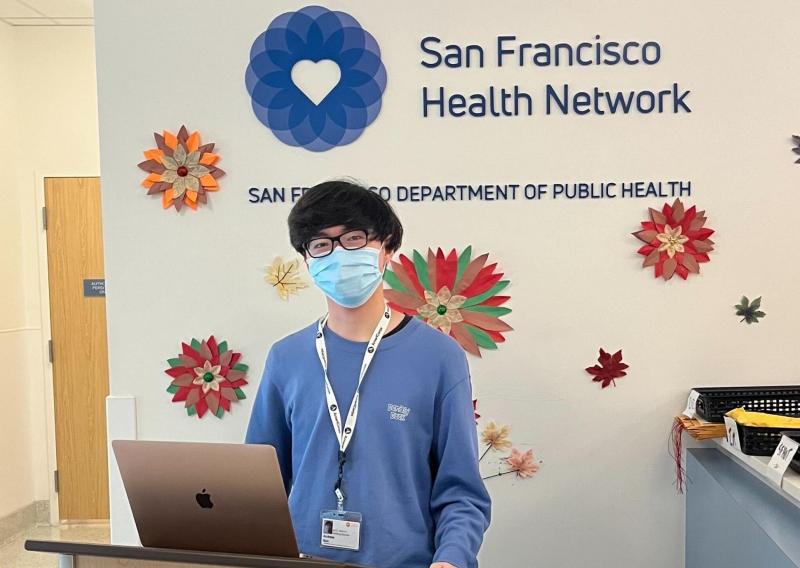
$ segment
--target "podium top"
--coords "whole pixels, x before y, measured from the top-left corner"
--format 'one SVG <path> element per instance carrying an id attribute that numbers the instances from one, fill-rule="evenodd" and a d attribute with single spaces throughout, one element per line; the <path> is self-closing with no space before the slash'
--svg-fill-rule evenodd
<path id="1" fill-rule="evenodd" d="M 341 563 L 322 559 L 300 558 L 284 558 L 198 551 L 128 546 L 80 543 L 59 541 L 27 540 L 24 548 L 29 551 L 62 554 L 67 555 L 159 561 L 200 565 L 210 565 L 252 568 L 368 568 L 357 564 Z"/>

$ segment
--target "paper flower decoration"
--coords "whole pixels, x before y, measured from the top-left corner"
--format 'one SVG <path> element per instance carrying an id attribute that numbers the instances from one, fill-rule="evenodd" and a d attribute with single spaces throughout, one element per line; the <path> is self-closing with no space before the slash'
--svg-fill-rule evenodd
<path id="1" fill-rule="evenodd" d="M 538 471 L 540 465 L 535 460 L 532 449 L 522 453 L 512 447 L 512 442 L 507 438 L 511 427 L 507 425 L 499 426 L 492 420 L 483 430 L 480 437 L 485 447 L 479 458 L 479 463 L 483 462 L 484 457 L 491 451 L 502 451 L 511 449 L 511 454 L 501 458 L 499 463 L 507 465 L 510 469 L 501 472 L 498 466 L 498 472 L 481 478 L 485 480 L 514 473 L 521 478 L 528 478 Z"/>
<path id="2" fill-rule="evenodd" d="M 796 135 L 793 135 L 792 138 L 795 145 L 796 146 L 792 149 L 795 154 L 800 154 L 800 136 Z M 799 158 L 795 160 L 795 163 L 800 163 L 800 158 Z"/>
<path id="3" fill-rule="evenodd" d="M 622 362 L 622 349 L 611 355 L 601 348 L 599 351 L 598 364 L 585 369 L 589 374 L 593 375 L 593 382 L 602 382 L 602 388 L 605 388 L 612 384 L 616 386 L 615 380 L 628 375 L 625 371 L 629 366 Z"/>
<path id="4" fill-rule="evenodd" d="M 231 407 L 231 403 L 246 398 L 241 387 L 247 384 L 245 377 L 249 367 L 239 362 L 242 354 L 230 350 L 225 340 L 218 344 L 212 334 L 207 340 L 199 341 L 193 338 L 190 344 L 182 343 L 182 353 L 168 361 L 170 368 L 164 372 L 173 379 L 166 391 L 173 394 L 172 402 L 183 402 L 189 416 L 197 415 L 201 419 L 208 410 L 220 419 Z"/>
<path id="5" fill-rule="evenodd" d="M 300 289 L 307 288 L 307 283 L 302 280 L 299 270 L 299 261 L 295 259 L 285 262 L 279 256 L 267 268 L 267 275 L 264 279 L 276 289 L 281 299 L 288 300 L 290 294 L 297 294 Z"/>
<path id="6" fill-rule="evenodd" d="M 532 477 L 539 469 L 539 465 L 535 460 L 533 450 L 530 449 L 523 453 L 515 448 L 511 450 L 511 455 L 505 458 L 505 462 L 509 466 L 511 470 L 505 473 L 510 473 L 515 472 L 517 477 L 524 478 Z"/>
<path id="7" fill-rule="evenodd" d="M 385 272 L 385 280 L 391 288 L 384 291 L 391 308 L 417 317 L 455 338 L 466 351 L 477 356 L 481 356 L 480 348 L 496 349 L 498 343 L 505 341 L 503 333 L 513 330 L 500 318 L 511 312 L 511 308 L 501 307 L 511 297 L 498 295 L 510 282 L 502 279 L 504 273 L 496 272 L 497 263 L 487 265 L 488 253 L 472 259 L 472 246 L 468 247 L 458 255 L 454 248 L 446 255 L 440 247 L 435 254 L 429 248 L 426 257 L 414 249 L 411 259 L 404 255 L 399 255 L 399 262 L 392 261 L 390 270 Z"/>
<path id="8" fill-rule="evenodd" d="M 508 450 L 512 445 L 508 438 L 510 427 L 506 425 L 500 427 L 492 420 L 484 429 L 481 434 L 481 442 L 487 446 L 487 450 L 490 449 L 497 451 Z"/>
<path id="9" fill-rule="evenodd" d="M 758 323 L 760 319 L 766 316 L 765 312 L 760 310 L 761 304 L 761 297 L 759 297 L 750 302 L 746 296 L 742 296 L 741 303 L 735 306 L 736 311 L 736 315 L 742 317 L 741 322 L 747 322 L 747 324 Z"/>
<path id="10" fill-rule="evenodd" d="M 645 243 L 637 252 L 644 257 L 643 267 L 655 266 L 655 276 L 669 281 L 676 272 L 684 281 L 690 273 L 700 273 L 699 263 L 710 262 L 708 253 L 713 251 L 713 242 L 709 238 L 715 231 L 704 227 L 706 220 L 703 211 L 697 212 L 694 205 L 686 211 L 680 199 L 676 199 L 672 205 L 665 204 L 660 212 L 650 207 L 650 220 L 641 222 L 642 230 L 632 234 Z"/>
<path id="11" fill-rule="evenodd" d="M 141 184 L 148 189 L 148 195 L 161 194 L 163 209 L 173 206 L 179 211 L 184 204 L 196 210 L 198 203 L 207 203 L 207 192 L 217 191 L 219 187 L 217 179 L 225 173 L 214 165 L 220 157 L 212 151 L 215 145 L 211 143 L 201 145 L 199 132 L 189 133 L 185 126 L 181 126 L 177 136 L 165 130 L 162 134 L 154 133 L 155 140 L 157 147 L 144 151 L 145 160 L 137 165 L 149 174 Z"/>

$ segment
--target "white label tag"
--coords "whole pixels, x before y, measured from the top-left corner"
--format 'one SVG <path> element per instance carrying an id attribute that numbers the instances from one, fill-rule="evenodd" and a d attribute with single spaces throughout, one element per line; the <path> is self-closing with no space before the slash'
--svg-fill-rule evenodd
<path id="1" fill-rule="evenodd" d="M 686 408 L 682 414 L 690 418 L 695 418 L 696 410 L 696 404 L 699 397 L 700 393 L 695 390 L 692 390 L 689 395 Z"/>
<path id="2" fill-rule="evenodd" d="M 775 482 L 779 487 L 782 483 L 782 480 L 785 473 L 800 446 L 798 442 L 791 439 L 786 436 L 783 436 L 775 451 L 768 465 L 767 474 L 771 481 Z"/>
<path id="3" fill-rule="evenodd" d="M 321 517 L 321 547 L 337 548 L 358 551 L 360 547 L 360 541 L 361 515 L 352 513 L 331 511 L 324 511 Z"/>
<path id="4" fill-rule="evenodd" d="M 724 420 L 726 428 L 726 441 L 728 445 L 741 452 L 741 445 L 740 441 L 739 436 L 738 426 L 735 420 L 725 415 Z"/>

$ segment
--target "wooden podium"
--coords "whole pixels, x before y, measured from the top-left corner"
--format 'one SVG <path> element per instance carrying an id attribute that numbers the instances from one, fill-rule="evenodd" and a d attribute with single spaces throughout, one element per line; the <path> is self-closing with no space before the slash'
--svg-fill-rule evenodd
<path id="1" fill-rule="evenodd" d="M 187 568 L 191 567 L 218 568 L 244 567 L 249 568 L 367 568 L 353 564 L 345 564 L 321 559 L 299 558 L 285 558 L 154 548 L 92 544 L 52 541 L 27 540 L 24 548 L 29 551 L 59 554 L 59 568 Z"/>

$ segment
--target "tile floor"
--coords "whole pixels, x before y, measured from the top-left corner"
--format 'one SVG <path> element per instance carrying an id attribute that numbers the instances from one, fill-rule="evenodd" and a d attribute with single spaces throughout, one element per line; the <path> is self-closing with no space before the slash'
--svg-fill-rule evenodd
<path id="1" fill-rule="evenodd" d="M 0 542 L 0 568 L 55 568 L 59 565 L 56 555 L 29 552 L 24 549 L 24 542 L 29 539 L 40 540 L 61 540 L 75 542 L 109 543 L 109 528 L 107 524 L 81 524 L 79 525 L 67 525 L 52 527 L 48 526 L 32 528 L 19 534 L 4 542 Z"/>

